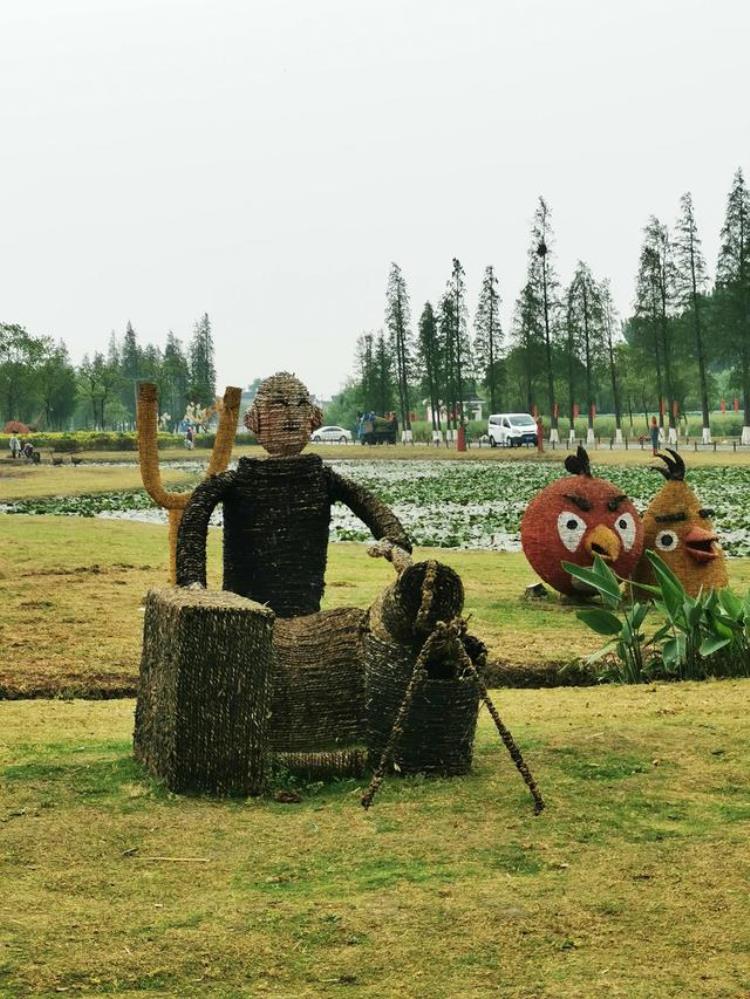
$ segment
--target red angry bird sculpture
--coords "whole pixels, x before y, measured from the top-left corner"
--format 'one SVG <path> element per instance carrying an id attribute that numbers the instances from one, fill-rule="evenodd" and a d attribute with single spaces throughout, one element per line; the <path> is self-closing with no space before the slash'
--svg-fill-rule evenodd
<path id="1" fill-rule="evenodd" d="M 581 566 L 591 566 L 595 554 L 599 554 L 620 577 L 629 578 L 639 561 L 643 548 L 643 524 L 631 500 L 609 481 L 592 476 L 588 455 L 584 448 L 579 446 L 576 455 L 566 457 L 565 465 L 572 477 L 557 480 L 539 492 L 532 500 L 526 510 L 521 523 L 521 538 L 523 550 L 531 566 L 544 581 L 563 594 L 581 596 L 591 592 L 562 568 L 563 560 Z"/>

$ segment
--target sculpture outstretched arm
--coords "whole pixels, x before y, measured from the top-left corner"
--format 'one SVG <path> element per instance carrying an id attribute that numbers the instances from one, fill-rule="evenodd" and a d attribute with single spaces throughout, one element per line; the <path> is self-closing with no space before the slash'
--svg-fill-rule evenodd
<path id="1" fill-rule="evenodd" d="M 185 509 L 179 527 L 176 557 L 176 584 L 185 587 L 195 585 L 206 587 L 206 549 L 208 525 L 214 509 L 225 497 L 232 486 L 235 476 L 235 472 L 226 472 L 206 479 L 195 489 Z"/>
<path id="2" fill-rule="evenodd" d="M 364 522 L 377 540 L 386 539 L 410 554 L 413 547 L 401 523 L 392 511 L 382 502 L 365 488 L 340 475 L 329 468 L 328 472 L 330 479 L 330 497 L 332 502 L 341 501 L 358 517 Z"/>

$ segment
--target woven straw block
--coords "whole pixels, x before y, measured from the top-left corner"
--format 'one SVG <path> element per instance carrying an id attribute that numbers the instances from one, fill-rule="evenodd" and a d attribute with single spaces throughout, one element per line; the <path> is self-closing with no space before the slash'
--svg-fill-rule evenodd
<path id="1" fill-rule="evenodd" d="M 395 748 L 392 763 L 403 773 L 421 773 L 445 776 L 458 776 L 470 772 L 479 704 L 479 692 L 471 676 L 459 672 L 459 662 L 452 671 L 449 662 L 440 664 L 441 679 L 428 678 L 418 687 Z M 364 636 L 366 679 L 366 733 L 370 765 L 376 767 L 390 735 L 415 665 L 416 653 L 412 648 L 393 642 L 384 641 L 370 632 Z"/>
<path id="2" fill-rule="evenodd" d="M 277 620 L 274 641 L 275 665 L 272 681 L 270 740 L 273 751 L 297 754 L 323 752 L 325 757 L 344 759 L 341 750 L 361 743 L 364 732 L 364 669 L 361 640 L 365 611 L 353 608 L 341 608 L 302 617 Z"/>
<path id="3" fill-rule="evenodd" d="M 202 792 L 217 795 L 252 795 L 264 789 L 267 756 L 274 615 L 269 609 L 232 593 L 170 588 L 150 591 L 147 597 L 134 744 L 136 756 L 174 792 Z"/>

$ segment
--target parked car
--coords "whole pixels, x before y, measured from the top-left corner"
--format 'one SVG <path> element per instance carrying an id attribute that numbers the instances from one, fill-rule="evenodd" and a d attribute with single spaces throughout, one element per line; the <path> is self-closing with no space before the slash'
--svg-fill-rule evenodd
<path id="1" fill-rule="evenodd" d="M 350 431 L 339 426 L 323 426 L 314 431 L 310 439 L 315 442 L 339 443 L 344 444 L 351 443 L 352 439 L 352 435 Z"/>
<path id="2" fill-rule="evenodd" d="M 510 447 L 536 443 L 537 437 L 537 423 L 530 414 L 518 413 L 490 415 L 488 421 L 488 435 L 492 448 L 501 445 Z"/>

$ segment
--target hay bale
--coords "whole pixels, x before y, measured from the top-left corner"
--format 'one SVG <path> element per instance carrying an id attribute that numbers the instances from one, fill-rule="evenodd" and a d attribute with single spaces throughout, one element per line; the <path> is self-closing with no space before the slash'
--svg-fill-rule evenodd
<path id="1" fill-rule="evenodd" d="M 232 593 L 170 588 L 150 591 L 147 597 L 134 741 L 135 756 L 174 792 L 202 792 L 220 795 L 248 795 L 262 792 L 265 780 L 274 612 Z"/>

